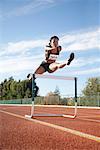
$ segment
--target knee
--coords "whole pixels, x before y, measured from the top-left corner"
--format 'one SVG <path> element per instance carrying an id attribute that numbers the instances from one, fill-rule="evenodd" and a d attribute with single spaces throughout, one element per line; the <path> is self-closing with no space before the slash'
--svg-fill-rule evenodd
<path id="1" fill-rule="evenodd" d="M 58 68 L 58 66 L 54 67 L 56 68 L 49 68 L 49 71 L 47 72 L 51 73 L 55 72 Z"/>

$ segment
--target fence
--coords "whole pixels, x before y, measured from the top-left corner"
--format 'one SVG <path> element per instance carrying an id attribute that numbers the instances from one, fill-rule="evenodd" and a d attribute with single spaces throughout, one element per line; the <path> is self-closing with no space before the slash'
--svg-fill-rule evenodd
<path id="1" fill-rule="evenodd" d="M 35 98 L 35 104 L 48 105 L 61 105 L 74 106 L 75 102 L 74 98 L 71 96 L 64 96 L 63 98 L 60 96 L 55 95 L 57 96 L 52 95 L 54 96 L 49 96 L 47 97 L 39 96 Z M 86 97 L 82 96 L 78 96 L 77 102 L 78 104 L 78 106 L 93 106 L 100 107 L 100 95 L 93 95 L 91 96 L 84 96 Z M 30 98 L 23 98 L 25 99 L 21 99 L 5 100 L 0 100 L 0 104 L 30 104 L 32 103 L 32 99 Z"/>
<path id="2" fill-rule="evenodd" d="M 83 97 L 85 96 L 81 97 L 81 95 L 78 99 L 78 105 L 81 106 L 95 106 L 100 107 L 100 95 L 89 95 L 91 96 L 87 96 Z"/>

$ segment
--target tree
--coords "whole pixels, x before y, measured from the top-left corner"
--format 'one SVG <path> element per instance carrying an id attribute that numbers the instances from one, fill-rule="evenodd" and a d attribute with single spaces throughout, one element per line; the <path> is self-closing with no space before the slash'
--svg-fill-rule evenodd
<path id="1" fill-rule="evenodd" d="M 18 99 L 26 97 L 30 97 L 32 96 L 31 92 L 32 94 L 31 90 L 32 92 L 32 85 L 31 81 L 25 80 L 21 81 L 19 80 L 18 82 L 13 79 L 15 78 L 11 77 L 7 80 L 8 79 L 4 79 L 4 81 L 0 83 L 0 98 L 1 100 L 5 100 L 16 99 L 16 98 Z"/>
<path id="2" fill-rule="evenodd" d="M 99 101 L 100 97 L 99 99 L 100 95 L 100 77 L 97 77 L 93 78 L 89 78 L 87 82 L 86 86 L 83 90 L 83 92 L 82 90 L 83 95 L 84 96 L 80 97 L 80 105 L 89 106 L 99 106 L 100 104 L 100 99 Z"/>
<path id="3" fill-rule="evenodd" d="M 1 82 L 0 87 L 0 98 L 2 101 L 2 87 L 3 87 Z"/>
<path id="4" fill-rule="evenodd" d="M 98 95 L 99 92 L 100 94 L 100 78 L 98 77 L 94 78 L 90 78 L 88 79 L 86 87 L 84 88 L 82 92 L 84 96 L 97 95 Z"/>
<path id="5" fill-rule="evenodd" d="M 54 93 L 55 92 L 50 92 L 45 96 L 44 100 L 46 105 L 47 104 L 59 104 L 59 95 Z"/>
<path id="6" fill-rule="evenodd" d="M 57 85 L 54 92 L 54 94 L 60 96 L 60 94 L 59 87 Z"/>
<path id="7" fill-rule="evenodd" d="M 24 98 L 31 98 L 31 92 L 29 88 L 26 89 L 28 90 L 26 90 Z"/>

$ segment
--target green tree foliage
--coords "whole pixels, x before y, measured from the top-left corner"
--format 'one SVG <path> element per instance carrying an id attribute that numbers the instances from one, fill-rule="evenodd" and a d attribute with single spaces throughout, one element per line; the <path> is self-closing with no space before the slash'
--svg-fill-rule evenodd
<path id="1" fill-rule="evenodd" d="M 100 94 L 100 78 L 98 77 L 94 78 L 89 78 L 87 82 L 87 84 L 83 91 L 82 91 L 84 96 L 97 95 L 98 95 L 99 92 Z"/>
<path id="2" fill-rule="evenodd" d="M 32 84 L 31 81 L 25 80 L 22 81 L 18 80 L 20 81 L 16 81 L 12 78 L 14 77 L 10 77 L 8 80 L 6 79 L 2 82 L 0 84 L 0 100 L 5 100 L 3 99 L 7 100 L 10 99 L 8 100 L 13 99 L 28 98 L 30 98 L 32 96 L 31 93 L 32 87 L 31 89 Z"/>
<path id="3" fill-rule="evenodd" d="M 86 86 L 83 90 L 82 92 L 82 96 L 78 99 L 80 99 L 80 105 L 85 106 L 100 106 L 100 77 L 96 77 L 94 78 L 89 78 L 87 82 Z"/>

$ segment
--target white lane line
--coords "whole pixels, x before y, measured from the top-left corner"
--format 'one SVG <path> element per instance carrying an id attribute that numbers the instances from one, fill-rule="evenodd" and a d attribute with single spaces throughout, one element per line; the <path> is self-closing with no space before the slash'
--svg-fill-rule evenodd
<path id="1" fill-rule="evenodd" d="M 41 121 L 34 119 L 26 118 L 23 116 L 19 115 L 9 112 L 1 110 L 0 111 L 1 112 L 12 116 L 16 116 L 15 117 L 23 119 L 28 120 L 32 122 L 38 123 L 42 125 L 57 129 L 63 131 L 70 133 L 74 135 L 76 135 L 84 138 L 98 142 L 100 142 L 100 137 L 95 136 L 88 134 L 75 130 L 67 128 L 53 124 Z"/>

